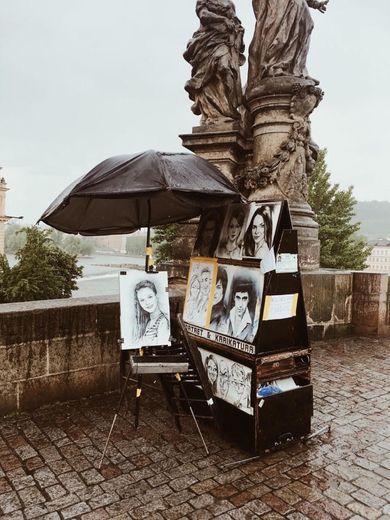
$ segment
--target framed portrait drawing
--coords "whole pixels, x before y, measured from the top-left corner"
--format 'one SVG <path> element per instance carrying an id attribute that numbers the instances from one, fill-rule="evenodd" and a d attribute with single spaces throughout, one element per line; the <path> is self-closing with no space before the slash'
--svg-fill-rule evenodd
<path id="1" fill-rule="evenodd" d="M 272 247 L 276 231 L 281 210 L 281 203 L 257 203 L 250 203 L 249 211 L 246 222 L 246 227 L 243 241 L 242 254 L 243 258 L 255 258 L 261 260 L 269 253 Z"/>
<path id="2" fill-rule="evenodd" d="M 213 353 L 202 348 L 199 348 L 203 364 L 214 395 L 219 398 L 231 404 L 237 408 L 248 414 L 253 415 L 253 408 L 251 405 L 251 395 L 252 369 L 240 363 L 234 361 L 218 354 Z"/>
<path id="3" fill-rule="evenodd" d="M 238 260 L 242 260 L 242 250 L 245 232 L 245 225 L 248 214 L 249 206 L 242 204 L 231 204 L 228 209 L 225 216 L 216 253 L 216 256 L 220 258 L 225 258 Z"/>
<path id="4" fill-rule="evenodd" d="M 254 340 L 258 329 L 263 292 L 264 276 L 260 273 L 258 268 L 251 268 L 217 263 L 215 259 L 193 259 L 191 261 L 189 280 L 183 317 L 189 332 L 198 338 L 234 348 L 251 354 L 255 354 Z M 201 291 L 202 281 L 204 288 L 204 297 Z M 202 300 L 205 304 L 199 304 Z"/>
<path id="5" fill-rule="evenodd" d="M 226 265 L 219 264 L 217 270 L 213 294 L 213 304 L 211 309 L 210 318 L 207 328 L 220 334 L 226 335 L 246 343 L 253 343 L 255 337 L 258 329 L 263 290 L 264 276 L 255 268 L 244 268 L 240 266 Z"/>
<path id="6" fill-rule="evenodd" d="M 120 286 L 120 324 L 122 343 L 122 349 L 126 350 L 155 345 L 170 345 L 170 320 L 167 272 L 153 273 L 147 273 L 137 270 L 121 271 L 119 278 Z"/>
<path id="7" fill-rule="evenodd" d="M 198 257 L 200 258 L 191 258 L 183 316 L 184 321 L 203 328 L 208 322 L 212 303 L 211 299 L 214 288 L 217 263 L 216 259 Z"/>
<path id="8" fill-rule="evenodd" d="M 192 256 L 207 257 L 214 257 L 218 244 L 222 226 L 227 208 L 221 207 L 223 208 L 214 208 L 207 211 L 201 217 L 198 228 L 197 235 L 193 249 Z"/>

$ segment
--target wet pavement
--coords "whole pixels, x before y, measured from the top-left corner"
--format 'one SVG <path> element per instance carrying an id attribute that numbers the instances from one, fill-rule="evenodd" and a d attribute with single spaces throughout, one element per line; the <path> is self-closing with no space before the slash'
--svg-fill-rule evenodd
<path id="1" fill-rule="evenodd" d="M 105 461 L 100 471 L 98 465 L 118 397 L 114 395 L 48 407 L 32 413 L 0 419 L 0 519 L 57 519 L 80 518 L 85 520 L 122 519 L 253 519 L 360 519 L 390 518 L 390 360 L 390 339 L 353 338 L 313 344 L 313 377 L 315 401 L 313 431 L 330 423 L 331 431 L 306 442 L 295 444 L 258 460 L 237 466 L 223 466 L 249 456 L 219 437 L 210 425 L 201 425 L 211 453 L 207 458 L 191 419 L 183 419 L 184 433 L 178 434 L 159 389 L 153 387 L 144 390 L 139 429 L 134 431 L 132 414 L 128 412 L 118 419 Z"/>

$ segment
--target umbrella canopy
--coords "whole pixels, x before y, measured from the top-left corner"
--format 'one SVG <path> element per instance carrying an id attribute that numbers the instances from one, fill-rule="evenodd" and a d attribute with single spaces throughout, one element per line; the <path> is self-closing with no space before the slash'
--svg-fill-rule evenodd
<path id="1" fill-rule="evenodd" d="M 74 182 L 59 195 L 42 215 L 39 220 L 63 232 L 85 235 L 105 235 L 130 233 L 142 227 L 162 225 L 192 218 L 198 215 L 206 208 L 220 206 L 245 199 L 218 169 L 207 161 L 195 155 L 182 153 L 174 154 L 150 150 L 139 154 L 117 156 L 104 160 L 84 176 Z"/>

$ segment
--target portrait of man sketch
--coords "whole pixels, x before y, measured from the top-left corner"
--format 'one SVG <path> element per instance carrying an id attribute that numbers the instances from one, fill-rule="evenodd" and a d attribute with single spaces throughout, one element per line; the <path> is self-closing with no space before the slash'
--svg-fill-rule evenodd
<path id="1" fill-rule="evenodd" d="M 209 261 L 201 259 L 192 259 L 190 267 L 183 316 L 184 320 L 188 322 L 202 327 L 206 326 L 208 312 L 211 305 L 211 297 L 212 287 L 216 266 L 216 262 L 212 260 Z"/>

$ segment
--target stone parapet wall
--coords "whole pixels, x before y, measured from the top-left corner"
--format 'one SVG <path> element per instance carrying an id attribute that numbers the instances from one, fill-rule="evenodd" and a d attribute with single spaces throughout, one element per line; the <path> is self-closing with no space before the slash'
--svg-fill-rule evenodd
<path id="1" fill-rule="evenodd" d="M 113 296 L 7 304 L 0 305 L 0 415 L 33 409 L 46 404 L 80 398 L 116 390 L 119 384 L 119 297 Z M 309 334 L 312 340 L 332 338 L 349 335 L 390 335 L 390 302 L 389 277 L 383 274 L 331 271 L 308 272 L 302 275 Z M 181 309 L 185 289 L 182 284 L 181 288 L 170 289 L 171 310 L 174 315 Z"/>
<path id="2" fill-rule="evenodd" d="M 302 273 L 302 281 L 309 334 L 310 340 L 316 340 L 327 339 L 354 334 L 352 319 L 353 281 L 354 275 L 350 272 L 320 270 L 322 271 Z"/>
<path id="3" fill-rule="evenodd" d="M 8 304 L 0 305 L 0 414 L 33 409 L 57 401 L 64 401 L 88 396 L 113 390 L 118 387 L 119 365 L 119 306 L 116 297 L 110 298 L 89 298 Z"/>

